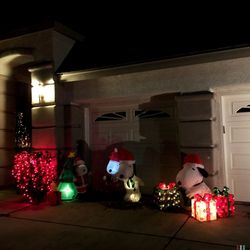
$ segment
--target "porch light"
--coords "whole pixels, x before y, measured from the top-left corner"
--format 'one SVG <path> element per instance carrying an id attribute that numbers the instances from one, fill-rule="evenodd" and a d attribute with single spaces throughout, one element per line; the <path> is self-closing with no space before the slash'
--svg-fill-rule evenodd
<path id="1" fill-rule="evenodd" d="M 32 79 L 32 104 L 50 104 L 55 102 L 55 85 L 53 79 L 51 79 L 45 83 L 37 80 L 38 79 Z"/>

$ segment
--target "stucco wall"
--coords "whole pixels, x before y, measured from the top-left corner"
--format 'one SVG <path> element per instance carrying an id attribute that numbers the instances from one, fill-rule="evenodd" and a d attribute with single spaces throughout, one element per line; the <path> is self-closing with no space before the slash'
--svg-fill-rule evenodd
<path id="1" fill-rule="evenodd" d="M 225 90 L 233 90 L 250 91 L 250 57 L 243 57 L 239 58 L 210 62 L 197 63 L 190 65 L 186 65 L 139 72 L 94 78 L 86 80 L 65 83 L 65 99 L 67 102 L 86 103 L 93 103 L 94 106 L 97 101 L 103 103 L 108 102 L 112 103 L 120 99 L 125 100 L 129 97 L 140 97 L 144 96 L 151 97 L 167 93 L 179 93 L 205 91 L 210 90 L 216 93 Z M 209 148 L 210 143 L 200 148 L 191 148 L 185 149 L 187 153 L 191 153 L 195 150 L 200 153 L 210 173 L 213 174 L 218 170 L 219 174 L 214 177 L 210 177 L 208 181 L 211 187 L 215 185 L 225 184 L 224 179 L 224 171 L 221 163 L 222 159 L 222 147 L 220 139 L 218 123 L 219 121 L 217 100 L 214 101 L 217 103 L 214 111 L 216 123 L 210 136 L 206 135 L 209 142 L 215 135 L 217 139 L 214 148 Z M 198 127 L 199 123 L 194 123 L 198 126 L 197 131 L 202 130 L 202 127 Z M 176 165 L 176 169 L 181 167 Z M 180 141 L 175 143 L 179 145 Z"/>
<path id="2" fill-rule="evenodd" d="M 64 93 L 69 94 L 72 90 L 72 95 L 69 95 L 71 101 L 76 101 L 99 98 L 122 97 L 130 96 L 149 95 L 151 96 L 157 94 L 173 92 L 190 92 L 208 90 L 217 90 L 223 88 L 231 89 L 234 88 L 250 89 L 250 57 L 227 60 L 183 66 L 174 67 L 163 69 L 137 73 L 123 74 L 76 82 L 66 84 L 65 88 L 69 90 Z"/>

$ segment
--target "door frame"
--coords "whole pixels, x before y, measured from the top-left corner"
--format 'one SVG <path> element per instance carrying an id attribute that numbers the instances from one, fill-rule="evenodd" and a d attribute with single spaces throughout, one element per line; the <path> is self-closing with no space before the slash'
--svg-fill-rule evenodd
<path id="1" fill-rule="evenodd" d="M 217 107 L 218 125 L 220 133 L 220 146 L 221 144 L 220 151 L 221 151 L 220 156 L 221 171 L 222 171 L 221 180 L 221 189 L 223 186 L 227 186 L 229 185 L 228 174 L 228 166 L 226 162 L 227 153 L 225 133 L 224 134 L 225 124 L 225 111 L 223 98 L 230 96 L 243 95 L 248 94 L 246 93 L 247 91 L 249 95 L 250 93 L 250 89 L 242 90 L 237 90 L 234 89 L 230 90 L 224 90 L 218 91 L 215 93 L 217 101 L 218 102 Z"/>

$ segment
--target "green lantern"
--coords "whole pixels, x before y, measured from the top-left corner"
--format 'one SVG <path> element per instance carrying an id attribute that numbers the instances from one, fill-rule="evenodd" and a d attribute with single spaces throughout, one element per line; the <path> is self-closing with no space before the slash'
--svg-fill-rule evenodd
<path id="1" fill-rule="evenodd" d="M 61 200 L 71 200 L 75 198 L 77 194 L 77 190 L 74 183 L 72 182 L 60 182 L 58 188 L 58 189 L 61 193 Z"/>

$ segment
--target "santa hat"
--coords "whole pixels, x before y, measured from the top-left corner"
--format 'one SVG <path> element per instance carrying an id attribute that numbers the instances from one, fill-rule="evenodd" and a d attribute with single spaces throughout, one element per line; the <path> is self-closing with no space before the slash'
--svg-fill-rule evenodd
<path id="1" fill-rule="evenodd" d="M 80 157 L 76 157 L 75 160 L 74 165 L 84 165 L 85 163 Z"/>
<path id="2" fill-rule="evenodd" d="M 195 164 L 196 168 L 197 167 L 205 169 L 204 168 L 203 162 L 198 154 L 189 154 L 185 156 L 184 161 L 184 166 L 187 163 L 191 163 Z"/>
<path id="3" fill-rule="evenodd" d="M 127 162 L 129 164 L 134 164 L 135 162 L 135 161 L 134 157 L 132 153 L 123 148 L 118 148 L 120 149 L 115 148 L 113 152 L 112 152 L 110 156 L 110 160 L 120 162 Z"/>

